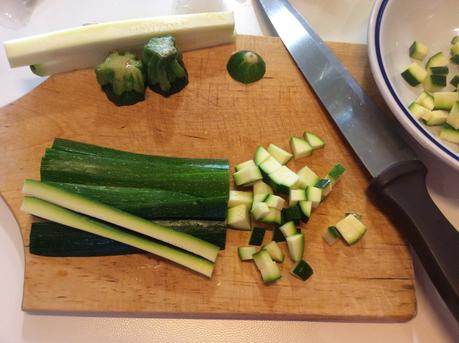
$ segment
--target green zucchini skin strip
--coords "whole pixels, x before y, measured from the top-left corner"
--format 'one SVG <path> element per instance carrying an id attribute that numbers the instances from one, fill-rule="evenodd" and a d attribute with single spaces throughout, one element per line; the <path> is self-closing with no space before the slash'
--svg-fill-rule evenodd
<path id="1" fill-rule="evenodd" d="M 210 278 L 212 275 L 214 264 L 211 262 L 198 256 L 181 251 L 170 247 L 115 228 L 82 215 L 71 211 L 41 199 L 25 196 L 21 208 L 24 211 L 36 216 L 101 236 L 126 244 L 151 253 L 186 267 L 204 275 Z"/>
<path id="2" fill-rule="evenodd" d="M 29 249 L 32 254 L 47 256 L 58 256 L 62 257 L 77 256 L 104 256 L 128 254 L 142 252 L 141 250 L 112 240 L 107 238 L 95 235 L 57 223 L 46 221 L 32 223 L 29 240 Z M 176 220 L 162 220 L 155 223 L 168 227 L 176 231 L 184 232 L 219 246 L 221 250 L 225 249 L 227 225 L 225 221 Z"/>
<path id="3" fill-rule="evenodd" d="M 143 154 L 114 149 L 86 143 L 60 138 L 55 138 L 52 147 L 52 149 L 88 155 L 95 155 L 104 157 L 108 157 L 126 160 L 132 160 L 144 162 L 150 162 L 160 164 L 174 165 L 187 166 L 187 167 L 197 165 L 212 169 L 229 169 L 229 162 L 224 159 L 213 159 L 191 158 L 185 158 L 164 156 L 150 155 Z"/>
<path id="4" fill-rule="evenodd" d="M 178 247 L 203 257 L 213 262 L 216 260 L 219 251 L 219 247 L 210 243 L 181 232 L 177 232 L 170 229 L 153 223 L 145 219 L 107 205 L 67 191 L 54 186 L 33 180 L 24 180 L 23 193 L 29 196 L 35 197 L 65 208 L 123 227 Z M 51 220 L 53 219 L 45 218 Z"/>
<path id="5" fill-rule="evenodd" d="M 177 164 L 173 162 L 151 162 L 110 157 L 66 152 L 52 149 L 48 149 L 42 159 L 40 168 L 41 180 L 47 181 L 115 186 L 128 187 L 139 187 L 154 188 L 175 191 L 180 190 L 181 192 L 201 197 L 208 197 L 229 195 L 229 164 L 222 168 L 218 164 L 216 168 L 211 164 L 197 164 L 192 162 Z"/>
<path id="6" fill-rule="evenodd" d="M 225 195 L 206 198 L 198 197 L 187 194 L 165 190 L 145 188 L 123 187 L 79 184 L 56 182 L 44 182 L 80 195 L 106 204 L 147 219 L 193 219 L 226 220 L 228 198 Z"/>

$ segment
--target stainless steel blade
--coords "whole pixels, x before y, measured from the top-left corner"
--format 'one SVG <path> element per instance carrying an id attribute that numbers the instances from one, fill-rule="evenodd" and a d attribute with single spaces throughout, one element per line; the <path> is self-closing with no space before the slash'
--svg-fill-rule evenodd
<path id="1" fill-rule="evenodd" d="M 305 20 L 286 0 L 259 0 L 269 19 L 302 73 L 347 140 L 370 174 L 374 177 L 393 163 L 416 158 L 414 153 L 395 131 L 393 121 L 377 107 L 345 69 L 341 63 Z"/>

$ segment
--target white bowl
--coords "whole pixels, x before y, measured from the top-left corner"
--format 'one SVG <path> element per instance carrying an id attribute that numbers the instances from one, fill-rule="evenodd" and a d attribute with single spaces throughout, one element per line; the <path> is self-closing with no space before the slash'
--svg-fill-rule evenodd
<path id="1" fill-rule="evenodd" d="M 443 141 L 438 137 L 439 127 L 429 127 L 416 120 L 406 108 L 422 91 L 422 85 L 411 87 L 403 80 L 400 74 L 412 61 L 409 56 L 408 50 L 413 41 L 418 40 L 429 46 L 429 53 L 427 59 L 432 54 L 442 50 L 449 57 L 450 41 L 455 35 L 459 35 L 459 4 L 457 0 L 376 0 L 370 18 L 368 34 L 368 46 L 371 69 L 377 85 L 386 102 L 396 117 L 406 130 L 410 134 L 424 147 L 450 165 L 459 170 L 459 145 Z M 452 70 L 459 74 L 459 69 L 455 66 Z M 452 90 L 452 86 L 448 86 L 446 89 Z"/>

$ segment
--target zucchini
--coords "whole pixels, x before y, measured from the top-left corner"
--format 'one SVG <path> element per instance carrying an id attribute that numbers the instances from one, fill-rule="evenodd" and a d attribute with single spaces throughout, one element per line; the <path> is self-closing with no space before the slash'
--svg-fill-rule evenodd
<path id="1" fill-rule="evenodd" d="M 266 70 L 266 66 L 264 61 L 262 57 L 255 52 L 246 50 L 241 50 L 233 53 L 227 63 L 227 70 L 231 77 L 236 80 L 245 84 L 254 82 L 260 80 L 264 75 Z"/>
<path id="2" fill-rule="evenodd" d="M 434 100 L 432 95 L 427 92 L 423 91 L 417 98 L 414 102 L 428 109 L 429 110 L 433 110 L 434 106 Z"/>
<path id="3" fill-rule="evenodd" d="M 281 211 L 285 203 L 285 200 L 281 197 L 270 193 L 264 202 L 269 206 L 267 207 L 273 208 Z"/>
<path id="4" fill-rule="evenodd" d="M 222 44 L 232 43 L 234 36 L 234 18 L 232 12 L 217 12 L 213 13 L 206 13 L 123 20 L 82 26 L 8 41 L 4 42 L 5 52 L 11 67 L 34 65 L 48 76 L 52 72 L 64 72 L 77 69 L 93 68 L 97 65 L 112 51 L 116 50 L 120 51 L 135 50 L 132 52 L 140 52 L 145 43 L 151 38 L 156 36 L 173 35 L 177 38 L 177 44 L 182 51 L 192 50 Z"/>
<path id="5" fill-rule="evenodd" d="M 260 164 L 270 157 L 271 157 L 270 153 L 263 147 L 261 146 L 257 146 L 255 153 L 255 164 L 258 166 L 260 166 Z"/>
<path id="6" fill-rule="evenodd" d="M 305 166 L 297 172 L 297 174 L 299 178 L 295 186 L 301 189 L 306 189 L 308 185 L 309 186 L 314 186 L 320 179 L 318 175 L 308 167 L 306 166 Z"/>
<path id="7" fill-rule="evenodd" d="M 289 221 L 279 227 L 280 232 L 281 231 L 285 238 L 289 238 L 288 237 L 296 234 L 299 233 L 294 222 L 295 221 Z"/>
<path id="8" fill-rule="evenodd" d="M 228 199 L 226 195 L 204 198 L 198 197 L 184 193 L 175 192 L 167 190 L 145 188 L 106 186 L 77 184 L 58 182 L 44 182 L 58 187 L 91 199 L 120 209 L 135 215 L 148 219 L 170 219 L 174 218 L 187 219 L 207 219 L 224 220 L 226 216 Z"/>
<path id="9" fill-rule="evenodd" d="M 452 127 L 457 130 L 459 129 L 459 101 L 456 101 L 452 107 L 448 115 L 446 122 L 448 124 Z"/>
<path id="10" fill-rule="evenodd" d="M 297 205 L 299 201 L 303 201 L 306 200 L 306 194 L 304 189 L 290 189 L 289 200 L 289 206 L 291 207 Z"/>
<path id="11" fill-rule="evenodd" d="M 229 194 L 229 166 L 228 161 L 221 163 L 212 164 L 188 161 L 184 163 L 177 163 L 173 160 L 159 158 L 157 162 L 149 162 L 132 159 L 121 159 L 114 157 L 109 157 L 66 152 L 53 149 L 48 149 L 42 159 L 40 168 L 41 180 L 46 181 L 113 186 L 144 188 L 151 188 L 175 191 L 180 188 L 181 193 L 202 197 L 224 196 Z"/>
<path id="12" fill-rule="evenodd" d="M 424 115 L 430 111 L 430 110 L 422 106 L 415 102 L 412 102 L 408 107 L 409 110 L 412 115 L 417 119 L 419 119 Z"/>
<path id="13" fill-rule="evenodd" d="M 241 261 L 253 260 L 253 256 L 256 252 L 256 247 L 250 246 L 240 246 L 242 247 L 238 247 L 238 255 Z"/>
<path id="14" fill-rule="evenodd" d="M 367 230 L 366 226 L 358 219 L 352 214 L 348 214 L 345 218 L 339 221 L 335 226 L 339 233 L 342 238 L 350 245 L 354 244 L 363 237 Z"/>
<path id="15" fill-rule="evenodd" d="M 228 206 L 229 208 L 237 206 L 242 204 L 246 206 L 247 208 L 251 208 L 253 201 L 253 192 L 249 192 L 239 191 L 230 190 L 229 195 Z"/>
<path id="16" fill-rule="evenodd" d="M 262 244 L 265 234 L 266 230 L 265 228 L 255 227 L 254 227 L 252 231 L 249 243 L 249 245 L 258 245 L 258 246 Z"/>
<path id="17" fill-rule="evenodd" d="M 435 92 L 434 94 L 433 92 L 434 104 L 434 110 L 447 110 L 449 111 L 457 101 L 459 101 L 458 93 L 456 92 Z"/>
<path id="18" fill-rule="evenodd" d="M 273 157 L 282 165 L 283 165 L 287 164 L 292 158 L 294 156 L 290 153 L 281 148 L 274 144 L 270 144 L 267 150 L 270 154 Z"/>
<path id="19" fill-rule="evenodd" d="M 408 66 L 407 69 L 402 72 L 401 75 L 410 86 L 416 86 L 423 82 L 424 79 L 426 78 L 427 74 L 426 70 L 420 66 L 415 62 L 414 62 Z"/>
<path id="20" fill-rule="evenodd" d="M 323 235 L 323 239 L 330 245 L 332 245 L 341 237 L 339 232 L 337 228 L 334 226 L 330 226 L 325 231 Z"/>
<path id="21" fill-rule="evenodd" d="M 154 254 L 193 270 L 206 276 L 211 277 L 214 267 L 214 263 L 206 259 L 162 243 L 156 242 L 155 240 L 147 239 L 134 233 L 114 227 L 105 223 L 86 216 L 71 211 L 44 200 L 28 196 L 25 196 L 22 203 L 21 210 L 36 216 L 97 235 L 105 237 L 134 247 Z M 193 240 L 196 240 L 193 236 Z M 176 233 L 182 235 L 181 233 Z"/>
<path id="22" fill-rule="evenodd" d="M 275 171 L 269 174 L 270 183 L 274 191 L 285 194 L 289 194 L 290 188 L 294 188 L 299 179 L 299 176 L 286 166 L 283 165 L 282 167 Z"/>
<path id="23" fill-rule="evenodd" d="M 292 275 L 304 281 L 308 280 L 307 279 L 313 275 L 313 270 L 312 268 L 307 262 L 302 259 L 294 264 L 291 269 L 290 272 Z"/>
<path id="24" fill-rule="evenodd" d="M 294 159 L 298 159 L 311 155 L 313 150 L 312 146 L 305 140 L 301 138 L 293 136 L 290 139 L 290 145 L 293 153 Z"/>
<path id="25" fill-rule="evenodd" d="M 270 224 L 272 223 L 281 224 L 282 220 L 282 218 L 281 211 L 275 208 L 269 208 L 269 213 L 266 215 L 260 220 L 261 222 Z"/>
<path id="26" fill-rule="evenodd" d="M 448 66 L 449 62 L 445 55 L 444 56 L 443 52 L 438 52 L 430 57 L 426 64 L 425 68 L 428 70 L 433 67 L 441 67 Z"/>
<path id="27" fill-rule="evenodd" d="M 416 41 L 415 40 L 409 48 L 409 56 L 412 58 L 422 61 L 427 55 L 428 51 L 428 47 L 424 44 L 420 42 Z"/>
<path id="28" fill-rule="evenodd" d="M 233 175 L 235 184 L 238 186 L 245 186 L 250 185 L 257 181 L 262 180 L 262 175 L 260 169 L 256 166 L 251 166 L 253 167 L 248 167 L 240 170 L 234 173 Z"/>
<path id="29" fill-rule="evenodd" d="M 459 64 L 459 42 L 456 42 L 456 43 L 452 45 L 450 52 L 451 54 L 450 61 L 455 64 Z"/>
<path id="30" fill-rule="evenodd" d="M 279 226 L 275 226 L 272 233 L 272 240 L 278 242 L 282 242 L 286 240 L 285 237 L 280 229 L 280 227 Z"/>
<path id="31" fill-rule="evenodd" d="M 100 236 L 66 226 L 58 223 L 45 221 L 32 223 L 30 232 L 29 247 L 31 253 L 36 255 L 49 256 L 69 257 L 82 256 L 99 256 L 118 255 L 136 253 L 142 253 L 143 250 Z M 173 220 L 175 221 L 156 221 L 157 224 L 168 227 L 174 230 L 187 233 L 193 236 L 207 241 L 220 247 L 221 250 L 225 249 L 226 233 L 226 221 L 221 221 Z"/>
<path id="32" fill-rule="evenodd" d="M 423 82 L 423 86 L 426 91 L 431 92 L 436 92 L 441 91 L 441 89 L 445 87 L 447 83 L 447 79 L 446 75 L 434 74 L 428 74 L 425 78 Z"/>
<path id="33" fill-rule="evenodd" d="M 304 139 L 307 141 L 314 151 L 325 146 L 325 142 L 318 136 L 315 134 L 306 131 L 303 134 Z"/>
<path id="34" fill-rule="evenodd" d="M 304 251 L 304 235 L 301 233 L 297 233 L 297 234 L 286 237 L 286 239 L 288 247 L 289 254 L 292 261 L 297 262 L 303 259 Z"/>
<path id="35" fill-rule="evenodd" d="M 455 129 L 455 128 L 448 124 L 444 124 L 441 129 L 439 136 L 442 139 L 449 142 L 459 144 L 459 129 Z"/>
<path id="36" fill-rule="evenodd" d="M 314 186 L 308 186 L 306 189 L 306 198 L 307 200 L 312 202 L 312 208 L 315 209 L 318 207 L 322 199 L 322 189 Z"/>
<path id="37" fill-rule="evenodd" d="M 267 215 L 270 213 L 270 209 L 266 203 L 264 202 L 258 202 L 252 207 L 251 212 L 255 220 L 261 220 Z"/>
<path id="38" fill-rule="evenodd" d="M 274 261 L 281 263 L 284 261 L 284 255 L 279 247 L 275 241 L 271 241 L 262 248 L 262 249 L 266 250 Z"/>
<path id="39" fill-rule="evenodd" d="M 445 123 L 448 117 L 448 112 L 444 110 L 435 110 L 429 112 L 422 115 L 421 119 L 423 119 L 428 126 L 436 126 L 441 125 Z"/>
<path id="40" fill-rule="evenodd" d="M 298 204 L 301 214 L 301 220 L 305 223 L 307 223 L 308 222 L 312 212 L 312 201 L 307 200 L 305 201 L 300 201 Z"/>
<path id="41" fill-rule="evenodd" d="M 228 209 L 227 220 L 228 226 L 229 226 L 235 229 L 246 230 L 251 230 L 251 224 L 248 209 L 244 204 L 240 204 L 242 205 L 235 206 Z"/>
<path id="42" fill-rule="evenodd" d="M 292 221 L 298 224 L 302 218 L 302 215 L 300 210 L 298 206 L 291 206 L 293 207 L 283 208 L 282 211 L 282 223 L 286 223 L 287 222 Z"/>
<path id="43" fill-rule="evenodd" d="M 190 235 L 167 228 L 151 222 L 145 219 L 96 201 L 43 182 L 31 180 L 26 180 L 23 187 L 23 191 L 26 195 L 34 197 L 54 204 L 104 221 L 162 241 L 201 256 L 213 262 L 217 257 L 219 247 Z M 52 218 L 44 218 L 54 221 Z"/>
<path id="44" fill-rule="evenodd" d="M 235 170 L 236 172 L 248 167 L 255 167 L 256 165 L 254 161 L 253 160 L 249 160 L 238 164 L 235 166 Z"/>

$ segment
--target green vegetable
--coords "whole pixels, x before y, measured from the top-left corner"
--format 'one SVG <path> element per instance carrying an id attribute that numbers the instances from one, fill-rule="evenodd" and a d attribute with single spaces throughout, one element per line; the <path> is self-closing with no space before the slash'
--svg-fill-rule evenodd
<path id="1" fill-rule="evenodd" d="M 47 256 L 99 256 L 118 255 L 143 252 L 142 250 L 110 239 L 66 226 L 57 223 L 44 221 L 45 222 L 36 222 L 31 225 L 31 229 L 29 243 L 29 249 L 32 254 Z M 173 220 L 175 221 L 156 221 L 157 224 L 170 228 L 176 231 L 184 232 L 193 236 L 207 241 L 218 246 L 222 249 L 225 249 L 226 231 L 226 223 L 224 221 Z"/>
<path id="2" fill-rule="evenodd" d="M 170 36 L 158 37 L 150 39 L 143 49 L 143 55 L 142 60 L 146 67 L 147 71 L 147 82 L 150 89 L 166 97 L 178 92 L 182 90 L 188 83 L 188 74 L 182 59 L 181 51 L 176 46 L 176 41 L 174 37 Z"/>
<path id="3" fill-rule="evenodd" d="M 413 58 L 421 61 L 427 56 L 428 50 L 427 46 L 420 42 L 416 41 L 414 41 L 410 47 L 409 50 L 409 56 Z"/>
<path id="4" fill-rule="evenodd" d="M 286 240 L 284 235 L 280 229 L 280 227 L 276 225 L 273 230 L 272 236 L 272 240 L 277 242 L 281 242 Z"/>
<path id="5" fill-rule="evenodd" d="M 341 237 L 339 232 L 336 227 L 332 226 L 329 226 L 325 231 L 323 235 L 323 239 L 330 245 L 334 244 L 337 240 Z"/>
<path id="6" fill-rule="evenodd" d="M 55 182 L 45 182 L 72 192 L 120 209 L 135 215 L 148 219 L 170 219 L 174 218 L 187 219 L 209 219 L 224 220 L 226 217 L 228 199 L 226 195 L 202 198 L 188 194 L 166 190 L 147 188 L 107 186 Z"/>
<path id="7" fill-rule="evenodd" d="M 219 247 L 197 238 L 190 235 L 167 228 L 115 208 L 54 186 L 38 181 L 30 180 L 26 180 L 23 187 L 23 191 L 26 195 L 34 197 L 91 217 L 122 227 L 175 246 L 203 257 L 213 262 L 215 261 L 219 250 Z M 46 219 L 58 222 L 52 218 L 44 217 Z M 67 223 L 60 223 L 62 224 L 72 226 Z"/>
<path id="8" fill-rule="evenodd" d="M 260 80 L 264 75 L 266 70 L 266 66 L 264 61 L 262 57 L 256 53 L 252 51 L 242 50 L 232 54 L 227 64 L 227 69 L 231 77 L 236 80 L 243 83 L 251 83 Z"/>
<path id="9" fill-rule="evenodd" d="M 249 245 L 261 245 L 263 241 L 266 230 L 267 229 L 256 227 L 254 227 L 250 238 Z"/>
<path id="10" fill-rule="evenodd" d="M 253 260 L 253 256 L 256 252 L 256 247 L 250 246 L 240 246 L 242 247 L 238 247 L 238 254 L 241 261 Z"/>
<path id="11" fill-rule="evenodd" d="M 147 239 L 137 234 L 125 230 L 121 230 L 108 224 L 74 212 L 44 200 L 33 197 L 27 196 L 23 199 L 21 210 L 42 218 L 46 219 L 100 236 L 104 237 L 141 249 L 182 265 L 206 276 L 211 277 L 215 265 L 211 261 L 193 254 L 188 253 L 165 244 L 156 242 L 155 240 Z"/>
<path id="12" fill-rule="evenodd" d="M 134 104 L 145 99 L 145 71 L 142 62 L 136 58 L 135 54 L 128 52 L 121 54 L 117 52 L 113 52 L 106 57 L 105 61 L 97 66 L 95 71 L 98 82 L 110 101 L 119 106 Z"/>
<path id="13" fill-rule="evenodd" d="M 251 225 L 250 218 L 247 206 L 243 204 L 237 206 L 229 208 L 227 214 L 227 225 L 235 229 L 244 230 L 251 230 Z"/>
<path id="14" fill-rule="evenodd" d="M 279 247 L 275 241 L 271 241 L 262 248 L 262 249 L 266 250 L 274 261 L 281 263 L 284 261 L 284 255 Z"/>
<path id="15" fill-rule="evenodd" d="M 139 160 L 133 158 L 122 159 L 114 157 L 65 152 L 49 148 L 42 159 L 40 170 L 42 180 L 59 182 L 140 188 L 144 187 L 181 192 L 199 197 L 212 197 L 229 196 L 229 162 L 215 160 L 215 164 L 206 162 L 202 163 L 198 161 L 194 163 L 190 158 L 177 164 L 177 159 L 162 158 L 162 157 Z"/>
<path id="16" fill-rule="evenodd" d="M 282 210 L 282 222 L 285 223 L 292 221 L 296 223 L 297 224 L 299 223 L 302 217 L 300 209 L 297 205 L 292 207 L 284 208 Z"/>
<path id="17" fill-rule="evenodd" d="M 311 266 L 306 262 L 303 260 L 301 260 L 296 263 L 293 266 L 290 271 L 291 274 L 296 277 L 304 281 L 306 281 L 313 274 L 313 270 Z"/>
<path id="18" fill-rule="evenodd" d="M 11 67 L 25 66 L 39 64 L 38 68 L 45 75 L 70 71 L 78 69 L 95 68 L 112 51 L 140 51 L 149 38 L 167 33 L 177 37 L 177 44 L 184 51 L 230 43 L 234 40 L 234 17 L 232 12 L 213 12 L 208 13 L 140 18 L 79 26 L 63 30 L 21 38 L 4 42 L 5 52 Z"/>

